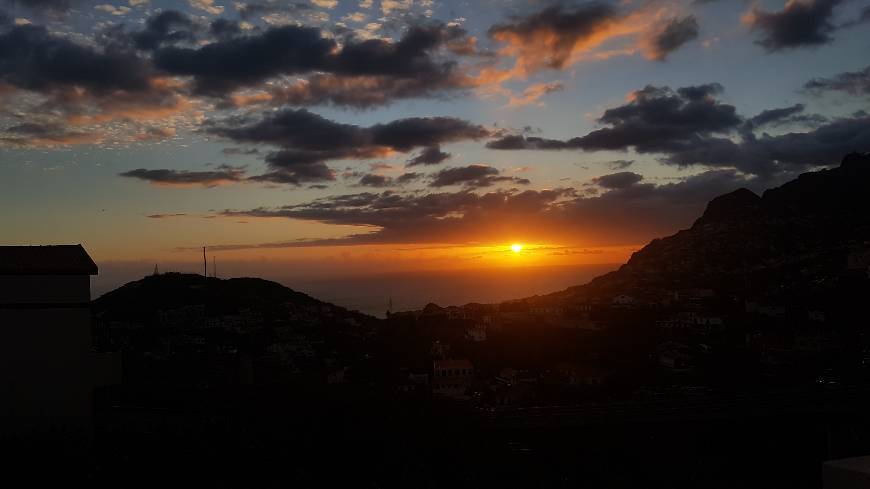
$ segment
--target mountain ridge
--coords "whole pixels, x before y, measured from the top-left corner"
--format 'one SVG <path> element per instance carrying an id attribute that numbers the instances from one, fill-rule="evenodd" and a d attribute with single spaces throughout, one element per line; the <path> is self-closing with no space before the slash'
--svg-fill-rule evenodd
<path id="1" fill-rule="evenodd" d="M 619 269 L 595 278 L 587 284 L 578 285 L 550 295 L 571 294 L 612 295 L 642 291 L 696 287 L 722 288 L 733 293 L 760 274 L 775 272 L 780 279 L 810 282 L 845 268 L 850 253 L 866 251 L 870 238 L 870 214 L 863 210 L 870 191 L 870 153 L 853 153 L 846 156 L 838 167 L 805 173 L 778 187 L 767 190 L 760 196 L 744 188 L 716 197 L 709 202 L 703 214 L 688 228 L 669 236 L 655 239 L 634 254 Z M 756 286 L 763 289 L 764 280 Z"/>

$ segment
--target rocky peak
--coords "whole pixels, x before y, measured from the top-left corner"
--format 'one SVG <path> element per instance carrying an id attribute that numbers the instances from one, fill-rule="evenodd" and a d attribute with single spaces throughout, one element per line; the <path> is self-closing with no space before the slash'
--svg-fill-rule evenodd
<path id="1" fill-rule="evenodd" d="M 761 203 L 761 197 L 746 188 L 742 188 L 715 198 L 709 202 L 705 211 L 701 218 L 695 224 L 695 226 L 744 218 L 757 213 Z"/>

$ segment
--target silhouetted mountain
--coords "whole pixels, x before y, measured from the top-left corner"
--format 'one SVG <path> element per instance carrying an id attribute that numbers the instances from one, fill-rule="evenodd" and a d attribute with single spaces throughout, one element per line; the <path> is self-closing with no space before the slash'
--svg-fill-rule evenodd
<path id="1" fill-rule="evenodd" d="M 846 156 L 839 167 L 807 173 L 779 187 L 768 190 L 760 197 L 744 188 L 713 199 L 702 216 L 689 228 L 669 237 L 654 240 L 632 256 L 630 260 L 618 270 L 594 279 L 590 284 L 571 288 L 569 292 L 596 295 L 674 290 L 691 287 L 708 287 L 743 295 L 770 294 L 773 286 L 781 288 L 797 287 L 828 280 L 846 270 L 849 255 L 866 253 L 870 242 L 870 213 L 866 211 L 870 185 L 870 155 L 854 153 Z"/>
<path id="2" fill-rule="evenodd" d="M 94 311 L 98 314 L 127 319 L 144 319 L 157 312 L 195 305 L 203 305 L 210 316 L 236 312 L 247 309 L 269 312 L 280 306 L 283 310 L 289 307 L 304 308 L 323 307 L 335 313 L 363 317 L 363 315 L 349 312 L 340 307 L 320 301 L 271 281 L 254 278 L 215 279 L 196 274 L 167 273 L 147 277 L 127 284 L 102 296 L 93 302 Z"/>
<path id="3" fill-rule="evenodd" d="M 361 354 L 360 349 L 378 319 L 317 300 L 276 283 L 255 278 L 219 279 L 190 274 L 168 273 L 147 277 L 127 284 L 98 298 L 92 305 L 95 321 L 95 345 L 102 351 L 124 351 L 125 382 L 133 382 L 211 385 L 229 383 L 280 382 L 301 377 L 325 377 L 332 369 L 353 364 Z"/>

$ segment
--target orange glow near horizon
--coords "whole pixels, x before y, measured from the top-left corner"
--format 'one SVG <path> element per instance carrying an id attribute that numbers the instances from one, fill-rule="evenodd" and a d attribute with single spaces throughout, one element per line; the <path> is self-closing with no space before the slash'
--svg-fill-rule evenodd
<path id="1" fill-rule="evenodd" d="M 576 265 L 624 263 L 640 245 L 588 247 L 553 244 L 509 242 L 489 245 L 475 244 L 412 244 L 292 247 L 283 247 L 247 249 L 223 249 L 208 247 L 208 254 L 216 256 L 219 266 L 222 262 L 225 271 L 234 270 L 255 274 L 268 270 L 292 269 L 304 274 L 333 276 L 340 275 L 358 276 L 397 272 L 424 271 L 441 271 L 467 269 L 496 269 Z M 201 266 L 201 249 L 172 250 L 146 257 L 109 257 L 95 252 L 92 256 L 100 263 L 146 263 L 151 269 L 156 262 L 163 269 L 198 271 Z"/>

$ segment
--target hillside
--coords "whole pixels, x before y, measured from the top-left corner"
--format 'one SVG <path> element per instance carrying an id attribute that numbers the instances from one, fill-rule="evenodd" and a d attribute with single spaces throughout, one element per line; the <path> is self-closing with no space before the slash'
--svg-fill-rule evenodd
<path id="1" fill-rule="evenodd" d="M 353 364 L 363 355 L 366 339 L 373 331 L 378 319 L 317 300 L 273 282 L 253 278 L 219 279 L 190 274 L 169 273 L 148 277 L 132 282 L 104 295 L 92 303 L 95 322 L 95 345 L 100 351 L 123 351 L 125 383 L 153 383 L 207 386 L 240 383 L 271 383 L 307 379 L 325 379 L 329 372 Z"/>
<path id="2" fill-rule="evenodd" d="M 870 154 L 856 154 L 846 156 L 839 167 L 805 174 L 779 187 L 768 190 L 759 196 L 746 189 L 740 189 L 712 200 L 704 213 L 691 227 L 666 238 L 656 239 L 635 254 L 618 270 L 594 279 L 588 284 L 568 289 L 566 293 L 598 296 L 611 296 L 619 294 L 641 294 L 685 288 L 709 288 L 745 297 L 788 293 L 788 289 L 802 289 L 835 279 L 848 271 L 849 266 L 861 268 L 870 243 L 870 214 L 867 210 L 867 197 L 870 193 Z"/>

